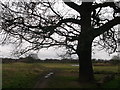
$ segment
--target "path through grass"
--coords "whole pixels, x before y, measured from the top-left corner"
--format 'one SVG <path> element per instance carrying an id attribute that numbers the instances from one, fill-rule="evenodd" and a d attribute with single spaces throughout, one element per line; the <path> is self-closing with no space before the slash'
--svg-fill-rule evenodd
<path id="1" fill-rule="evenodd" d="M 77 82 L 78 76 L 78 67 L 72 67 L 73 63 L 21 63 L 19 62 L 17 63 L 3 64 L 2 72 L 3 76 L 3 88 L 33 88 L 36 83 L 38 79 L 39 78 L 44 76 L 46 72 L 52 71 L 55 70 L 58 72 L 56 73 L 55 73 L 54 77 L 50 78 L 52 79 L 48 81 L 48 85 L 45 85 L 49 88 L 60 88 L 58 87 L 65 88 L 81 88 L 85 87 L 88 88 L 93 87 L 95 88 L 96 86 L 92 84 L 93 85 L 88 84 L 87 86 L 83 84 L 81 84 Z M 118 72 L 118 67 L 116 66 L 94 66 L 94 71 L 97 72 L 109 72 L 113 73 Z M 99 74 L 95 74 L 95 78 L 98 80 L 102 78 L 105 75 Z"/>

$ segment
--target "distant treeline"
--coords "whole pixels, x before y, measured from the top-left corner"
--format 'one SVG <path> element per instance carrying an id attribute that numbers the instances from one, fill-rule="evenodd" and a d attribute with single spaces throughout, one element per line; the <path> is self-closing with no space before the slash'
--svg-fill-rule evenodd
<path id="1" fill-rule="evenodd" d="M 25 57 L 27 58 L 14 59 L 8 58 L 4 58 L 2 59 L 2 63 L 8 63 L 21 62 L 32 63 L 36 62 L 34 63 L 39 62 L 49 62 L 47 63 L 51 62 L 58 63 L 60 62 L 65 63 L 73 62 L 71 63 L 78 63 L 78 60 L 76 59 L 60 59 L 62 60 L 56 59 L 47 59 L 43 60 L 39 59 L 35 59 L 30 57 Z"/>
<path id="2" fill-rule="evenodd" d="M 49 59 L 43 60 L 39 59 L 35 59 L 31 57 L 25 57 L 27 58 L 14 59 L 8 58 L 4 58 L 2 59 L 2 63 L 7 63 L 20 62 L 32 63 L 37 62 L 47 62 L 50 63 L 48 62 L 52 63 L 50 62 L 59 63 L 78 63 L 79 62 L 78 59 L 60 59 L 62 60 L 56 59 Z M 92 59 L 92 62 L 95 63 L 105 63 L 118 64 L 120 63 L 120 60 L 116 60 L 114 59 L 108 60 L 96 59 Z"/>

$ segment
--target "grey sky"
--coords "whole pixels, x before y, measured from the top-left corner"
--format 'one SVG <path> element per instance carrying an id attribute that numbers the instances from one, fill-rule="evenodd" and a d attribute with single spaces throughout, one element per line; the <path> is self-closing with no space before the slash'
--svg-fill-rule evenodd
<path id="1" fill-rule="evenodd" d="M 48 48 L 50 49 L 43 49 L 39 51 L 38 56 L 40 59 L 47 59 L 48 57 L 48 59 L 52 58 L 59 59 L 60 57 L 59 58 L 57 54 L 61 54 L 65 51 L 58 49 Z M 11 56 L 10 52 L 14 51 L 12 50 L 15 49 L 13 45 L 6 45 L 4 46 L 0 46 L 0 57 L 14 57 L 12 56 Z M 96 50 L 93 52 L 95 52 L 92 56 L 92 58 L 101 59 L 111 59 L 113 55 L 116 55 L 116 53 L 113 54 L 109 56 L 109 54 L 104 51 L 100 51 Z M 73 58 L 77 58 L 77 56 L 73 56 Z"/>
<path id="2" fill-rule="evenodd" d="M 48 49 L 45 49 L 41 50 L 38 54 L 39 58 L 43 59 L 48 58 L 59 58 L 56 53 L 61 53 L 60 50 L 54 49 L 50 49 L 46 50 Z M 6 45 L 4 46 L 0 46 L 0 57 L 11 57 L 10 51 L 11 53 L 14 48 L 15 50 L 14 46 L 10 45 Z M 110 56 L 109 55 L 109 54 L 104 51 L 100 51 L 96 50 L 94 52 L 96 53 L 92 55 L 93 58 L 102 59 L 110 59 L 113 55 L 116 55 L 116 53 L 114 53 L 114 54 Z M 86 0 L 87 2 L 91 0 Z M 115 0 L 118 1 L 120 0 Z M 58 8 L 61 9 L 63 8 Z M 20 0 L 16 0 L 18 1 Z M 101 0 L 97 0 L 99 1 Z M 74 57 L 76 57 L 75 55 Z"/>

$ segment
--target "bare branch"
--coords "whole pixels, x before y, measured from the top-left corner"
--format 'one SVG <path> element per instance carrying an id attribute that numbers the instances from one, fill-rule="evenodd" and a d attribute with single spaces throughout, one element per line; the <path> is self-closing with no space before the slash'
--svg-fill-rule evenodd
<path id="1" fill-rule="evenodd" d="M 98 4 L 92 6 L 92 10 L 94 10 L 98 8 L 108 7 L 108 6 L 113 8 L 116 9 L 116 6 L 114 2 L 107 2 Z"/>
<path id="2" fill-rule="evenodd" d="M 101 34 L 102 34 L 107 31 L 109 30 L 114 26 L 118 24 L 120 24 L 120 17 L 117 17 L 112 20 L 108 22 L 99 28 L 96 28 L 94 31 L 94 33 L 95 37 L 100 35 Z"/>
<path id="3" fill-rule="evenodd" d="M 80 6 L 76 4 L 70 0 L 65 1 L 67 0 L 63 0 L 64 3 L 70 7 L 78 12 L 80 12 Z"/>

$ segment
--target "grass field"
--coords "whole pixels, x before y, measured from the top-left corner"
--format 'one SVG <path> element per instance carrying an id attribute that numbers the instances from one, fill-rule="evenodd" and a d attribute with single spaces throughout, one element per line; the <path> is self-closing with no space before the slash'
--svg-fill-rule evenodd
<path id="1" fill-rule="evenodd" d="M 38 78 L 42 77 L 48 72 L 52 71 L 56 71 L 55 76 L 50 79 L 52 80 L 49 80 L 46 86 L 48 88 L 86 88 L 96 88 L 96 85 L 94 84 L 89 84 L 85 85 L 77 82 L 78 76 L 78 67 L 72 67 L 73 63 L 21 63 L 19 62 L 17 63 L 3 64 L 2 67 L 2 81 L 3 79 L 2 86 L 4 88 L 33 88 L 36 83 L 38 80 Z M 103 78 L 105 72 L 110 73 L 114 73 L 118 72 L 118 66 L 94 66 L 94 71 L 96 72 L 100 72 L 104 74 L 95 74 L 95 79 L 97 80 L 101 80 L 99 79 Z M 113 80 L 109 82 L 104 84 L 103 87 L 108 88 L 108 87 L 112 88 L 113 87 L 115 88 L 119 86 L 118 83 L 120 80 L 120 79 L 117 75 L 116 78 Z"/>

